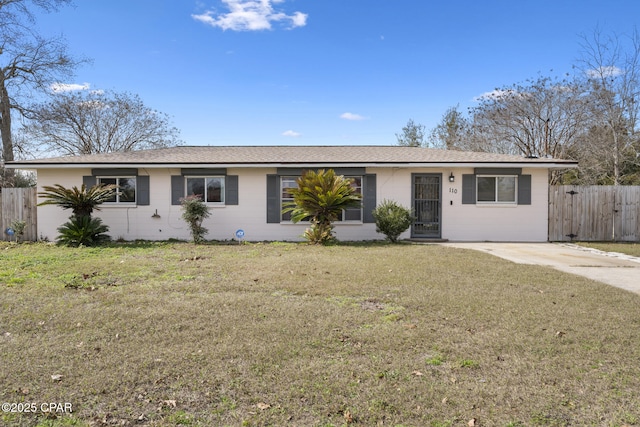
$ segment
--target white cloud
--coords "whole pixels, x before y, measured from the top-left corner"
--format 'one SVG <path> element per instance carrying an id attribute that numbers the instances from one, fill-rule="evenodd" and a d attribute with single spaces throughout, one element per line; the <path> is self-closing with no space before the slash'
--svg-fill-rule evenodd
<path id="1" fill-rule="evenodd" d="M 293 138 L 299 137 L 303 134 L 300 133 L 292 130 L 288 130 L 284 132 L 283 131 L 282 136 L 291 137 L 295 137 Z"/>
<path id="2" fill-rule="evenodd" d="M 306 25 L 306 22 L 308 15 L 301 12 L 295 12 L 290 18 L 292 22 L 292 26 L 295 27 L 301 27 Z"/>
<path id="3" fill-rule="evenodd" d="M 366 117 L 356 114 L 350 112 L 346 112 L 342 114 L 341 113 L 340 118 L 347 120 L 354 121 L 366 120 Z"/>
<path id="4" fill-rule="evenodd" d="M 50 85 L 50 89 L 55 93 L 66 92 L 86 90 L 90 89 L 90 83 L 76 84 L 61 83 L 57 82 Z"/>
<path id="5" fill-rule="evenodd" d="M 273 4 L 283 3 L 285 0 L 221 0 L 230 12 L 217 14 L 216 12 L 210 10 L 201 14 L 193 14 L 192 18 L 203 23 L 226 30 L 241 31 L 249 31 L 268 30 L 272 28 L 272 23 L 279 23 L 288 24 L 288 28 L 293 28 L 305 26 L 308 15 L 301 12 L 295 12 L 291 15 L 288 15 L 283 12 L 274 10 Z"/>
<path id="6" fill-rule="evenodd" d="M 587 70 L 586 72 L 587 76 L 591 78 L 614 77 L 623 74 L 623 70 L 615 66 L 603 66 L 597 69 Z"/>

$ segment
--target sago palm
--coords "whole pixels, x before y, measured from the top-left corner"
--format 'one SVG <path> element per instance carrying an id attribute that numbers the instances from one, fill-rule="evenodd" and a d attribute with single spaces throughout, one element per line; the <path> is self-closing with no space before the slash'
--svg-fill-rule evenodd
<path id="1" fill-rule="evenodd" d="M 52 186 L 43 186 L 44 192 L 39 192 L 38 195 L 46 200 L 38 205 L 57 205 L 64 209 L 71 209 L 74 216 L 78 217 L 91 216 L 94 209 L 99 210 L 98 206 L 113 197 L 114 192 L 117 187 L 114 185 L 97 185 L 87 188 L 84 183 L 80 188 L 76 187 L 66 188 L 59 184 Z"/>
<path id="2" fill-rule="evenodd" d="M 71 216 L 69 220 L 57 229 L 58 233 L 57 243 L 63 245 L 75 247 L 82 246 L 95 246 L 109 241 L 110 237 L 106 234 L 110 228 L 104 224 L 100 218 L 92 218 L 89 216 Z"/>
<path id="3" fill-rule="evenodd" d="M 291 220 L 295 223 L 305 220 L 309 220 L 311 224 L 311 229 L 306 231 L 305 237 L 313 243 L 325 243 L 333 239 L 333 222 L 339 219 L 343 210 L 360 206 L 361 202 L 361 195 L 356 193 L 351 180 L 336 174 L 333 169 L 315 171 L 309 170 L 297 179 L 298 187 L 289 190 L 293 200 L 285 205 L 283 212 L 291 212 Z"/>
<path id="4" fill-rule="evenodd" d="M 70 246 L 90 246 L 102 243 L 110 239 L 107 234 L 109 227 L 103 224 L 101 218 L 91 218 L 92 210 L 99 210 L 99 205 L 112 198 L 117 185 L 95 185 L 89 188 L 82 184 L 81 188 L 73 187 L 68 189 L 59 184 L 53 186 L 43 186 L 44 192 L 37 193 L 45 200 L 38 205 L 57 205 L 64 209 L 72 209 L 72 215 L 67 222 L 58 228 L 58 243 Z"/>

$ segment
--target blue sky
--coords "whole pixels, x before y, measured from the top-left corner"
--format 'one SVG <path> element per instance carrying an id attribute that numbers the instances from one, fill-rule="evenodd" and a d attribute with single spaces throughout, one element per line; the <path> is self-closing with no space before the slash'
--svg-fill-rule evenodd
<path id="1" fill-rule="evenodd" d="M 433 129 L 447 108 L 458 105 L 464 111 L 481 94 L 541 75 L 555 76 L 570 72 L 580 54 L 579 34 L 591 34 L 597 26 L 605 32 L 631 33 L 640 15 L 640 2 L 629 0 L 309 0 L 76 0 L 75 7 L 66 7 L 57 13 L 38 17 L 38 26 L 44 34 L 63 34 L 73 55 L 90 57 L 93 62 L 78 69 L 75 76 L 63 84 L 138 94 L 147 106 L 168 114 L 187 145 L 392 145 L 409 119 Z"/>

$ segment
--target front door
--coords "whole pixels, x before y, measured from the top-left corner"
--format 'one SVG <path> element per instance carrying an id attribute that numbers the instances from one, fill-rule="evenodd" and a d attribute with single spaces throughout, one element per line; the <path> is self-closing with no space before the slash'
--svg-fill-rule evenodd
<path id="1" fill-rule="evenodd" d="M 412 196 L 414 215 L 415 219 L 412 225 L 411 232 L 411 237 L 418 238 L 441 238 L 441 186 L 442 174 L 412 174 Z"/>

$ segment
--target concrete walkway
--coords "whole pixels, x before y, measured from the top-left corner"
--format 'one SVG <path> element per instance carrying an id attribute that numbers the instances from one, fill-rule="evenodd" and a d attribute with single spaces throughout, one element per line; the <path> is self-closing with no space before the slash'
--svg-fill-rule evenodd
<path id="1" fill-rule="evenodd" d="M 579 275 L 640 294 L 640 258 L 617 253 L 604 252 L 567 243 L 500 243 L 482 242 L 468 243 L 441 243 L 445 246 L 477 250 L 503 258 L 516 263 L 541 265 L 551 267 L 561 271 Z"/>

